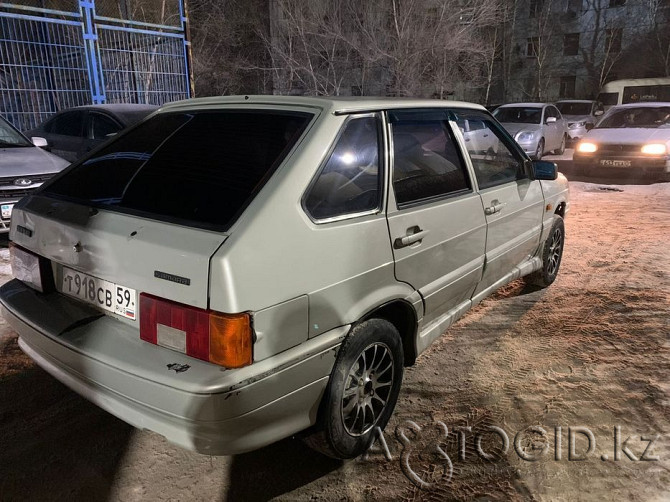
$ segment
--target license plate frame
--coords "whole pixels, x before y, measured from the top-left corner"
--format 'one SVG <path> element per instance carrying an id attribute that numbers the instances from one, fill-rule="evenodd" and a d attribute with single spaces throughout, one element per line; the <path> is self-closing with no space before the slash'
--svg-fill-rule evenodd
<path id="1" fill-rule="evenodd" d="M 60 289 L 62 293 L 130 320 L 135 321 L 137 317 L 137 294 L 136 290 L 67 267 L 63 265 L 60 285 Z"/>

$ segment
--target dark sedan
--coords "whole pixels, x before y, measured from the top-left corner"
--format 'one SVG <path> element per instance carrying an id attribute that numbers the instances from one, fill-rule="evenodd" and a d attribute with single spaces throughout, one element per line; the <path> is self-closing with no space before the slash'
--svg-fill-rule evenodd
<path id="1" fill-rule="evenodd" d="M 69 161 L 73 161 L 89 152 L 123 129 L 137 123 L 159 107 L 151 105 L 129 104 L 107 104 L 84 106 L 62 110 L 32 130 L 26 132 L 27 137 L 36 136 L 47 138 L 49 151 Z"/>

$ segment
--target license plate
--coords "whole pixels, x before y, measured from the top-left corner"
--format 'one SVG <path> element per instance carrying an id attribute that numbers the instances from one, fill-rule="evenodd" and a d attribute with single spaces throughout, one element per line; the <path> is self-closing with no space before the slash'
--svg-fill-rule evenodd
<path id="1" fill-rule="evenodd" d="M 617 167 L 631 167 L 632 163 L 630 160 L 614 160 L 604 159 L 599 161 L 602 166 Z"/>
<path id="2" fill-rule="evenodd" d="M 128 319 L 136 320 L 136 291 L 131 289 L 63 266 L 62 292 L 86 302 L 99 307 Z"/>
<path id="3" fill-rule="evenodd" d="M 2 204 L 0 207 L 1 214 L 1 218 L 4 219 L 10 219 L 12 213 L 13 205 L 15 204 Z"/>

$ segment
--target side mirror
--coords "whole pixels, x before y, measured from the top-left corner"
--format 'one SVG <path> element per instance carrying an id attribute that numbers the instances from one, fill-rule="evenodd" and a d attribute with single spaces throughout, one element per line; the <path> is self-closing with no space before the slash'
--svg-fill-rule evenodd
<path id="1" fill-rule="evenodd" d="M 596 126 L 592 123 L 588 123 L 588 121 L 585 125 L 586 130 L 589 131 L 591 130 Z"/>
<path id="2" fill-rule="evenodd" d="M 45 138 L 39 137 L 31 137 L 31 140 L 34 146 L 42 148 L 44 148 L 48 147 L 48 142 Z"/>
<path id="3" fill-rule="evenodd" d="M 602 110 L 597 110 L 594 112 L 594 116 L 599 116 L 603 115 L 604 111 Z"/>
<path id="4" fill-rule="evenodd" d="M 546 120 L 546 124 L 556 123 L 555 122 L 557 121 L 556 117 L 547 117 Z"/>
<path id="5" fill-rule="evenodd" d="M 543 161 L 532 161 L 531 168 L 531 178 L 535 180 L 556 180 L 558 176 L 558 169 L 557 164 L 547 161 Z"/>

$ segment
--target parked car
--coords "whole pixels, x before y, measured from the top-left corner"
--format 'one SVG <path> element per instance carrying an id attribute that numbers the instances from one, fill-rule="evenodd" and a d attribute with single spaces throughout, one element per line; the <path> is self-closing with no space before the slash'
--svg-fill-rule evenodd
<path id="1" fill-rule="evenodd" d="M 541 159 L 545 153 L 550 152 L 559 155 L 564 154 L 568 132 L 567 122 L 556 107 L 552 104 L 540 103 L 517 103 L 504 105 L 497 108 L 493 113 L 496 118 L 514 138 L 528 155 L 537 160 Z"/>
<path id="2" fill-rule="evenodd" d="M 7 233 L 14 204 L 22 197 L 29 194 L 37 188 L 45 181 L 67 166 L 68 162 L 43 150 L 40 146 L 46 145 L 46 140 L 34 136 L 31 141 L 22 134 L 7 121 L 0 116 L 0 233 Z"/>
<path id="3" fill-rule="evenodd" d="M 197 99 L 171 104 L 76 164 L 15 208 L 11 233 L 15 277 L 0 289 L 3 314 L 20 336 L 19 346 L 49 373 L 101 407 L 138 428 L 152 430 L 184 448 L 212 454 L 233 454 L 255 449 L 312 427 L 309 444 L 337 458 L 355 457 L 369 446 L 376 427 L 384 428 L 395 406 L 404 369 L 462 314 L 506 283 L 523 276 L 534 285 L 549 286 L 558 274 L 564 242 L 563 219 L 569 210 L 567 181 L 552 162 L 532 162 L 482 106 L 452 101 L 379 99 L 356 100 L 276 96 L 249 96 Z M 481 121 L 498 142 L 494 158 L 469 150 L 454 120 Z"/>
<path id="4" fill-rule="evenodd" d="M 62 110 L 35 128 L 24 133 L 28 136 L 38 136 L 46 138 L 49 151 L 69 161 L 73 161 L 99 146 L 111 137 L 123 129 L 136 123 L 157 109 L 155 105 L 131 104 L 104 104 L 78 107 Z"/>
<path id="5" fill-rule="evenodd" d="M 568 139 L 569 143 L 575 142 L 584 137 L 587 132 L 594 127 L 600 117 L 604 112 L 603 104 L 597 101 L 587 100 L 562 100 L 555 103 L 564 118 L 568 121 Z"/>
<path id="6" fill-rule="evenodd" d="M 670 180 L 670 102 L 663 103 L 639 103 L 616 106 L 607 111 L 595 128 L 590 131 L 578 145 L 573 155 L 574 165 L 588 175 L 599 173 L 611 176 L 626 176 L 643 174 L 661 180 Z"/>

